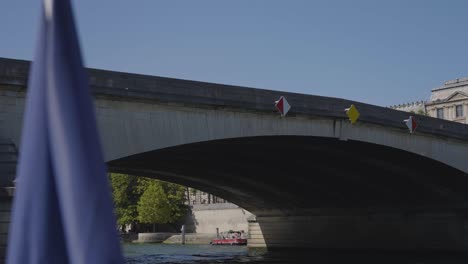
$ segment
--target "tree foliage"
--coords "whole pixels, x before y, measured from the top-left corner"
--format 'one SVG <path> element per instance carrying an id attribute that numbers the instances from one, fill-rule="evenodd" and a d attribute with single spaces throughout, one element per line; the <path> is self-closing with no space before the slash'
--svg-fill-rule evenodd
<path id="1" fill-rule="evenodd" d="M 141 197 L 138 203 L 138 218 L 141 223 L 166 223 L 170 222 L 171 218 L 171 211 L 169 202 L 163 188 L 159 182 L 150 182 Z"/>
<path id="2" fill-rule="evenodd" d="M 138 185 L 137 177 L 123 174 L 117 174 L 113 173 L 110 175 L 110 179 L 112 190 L 112 194 L 115 208 L 115 212 L 117 217 L 117 221 L 120 225 L 132 223 L 136 221 L 138 216 L 137 208 L 137 204 L 140 197 L 139 193 L 136 191 L 137 183 Z"/>
<path id="3" fill-rule="evenodd" d="M 110 179 L 112 187 L 115 210 L 120 225 L 138 222 L 142 223 L 157 224 L 172 223 L 180 219 L 186 213 L 185 198 L 185 187 L 175 184 L 152 179 L 120 174 L 111 174 Z"/>
<path id="4" fill-rule="evenodd" d="M 137 207 L 138 213 L 138 218 L 141 223 L 157 223 L 161 224 L 174 222 L 181 218 L 185 212 L 185 208 L 184 204 L 185 198 L 185 188 L 179 185 L 160 181 L 153 180 L 151 181 L 142 181 L 140 187 L 145 186 Z"/>
<path id="5" fill-rule="evenodd" d="M 171 209 L 171 214 L 173 217 L 172 221 L 175 221 L 179 219 L 186 213 L 187 207 L 185 206 L 186 196 L 185 197 L 186 188 L 182 186 L 177 184 L 159 181 L 161 183 L 167 197 L 168 201 L 171 206 L 170 211 Z"/>

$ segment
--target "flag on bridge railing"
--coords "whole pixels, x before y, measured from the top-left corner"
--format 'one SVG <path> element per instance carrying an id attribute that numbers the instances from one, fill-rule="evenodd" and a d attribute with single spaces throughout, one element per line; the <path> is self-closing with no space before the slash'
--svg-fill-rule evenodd
<path id="1" fill-rule="evenodd" d="M 97 131 L 92 101 L 87 76 L 82 64 L 79 46 L 70 1 L 66 0 L 44 0 L 39 36 L 35 58 L 30 74 L 21 143 L 15 196 L 8 244 L 7 263 L 13 264 L 42 263 L 123 263 L 112 206 L 111 197 Z"/>

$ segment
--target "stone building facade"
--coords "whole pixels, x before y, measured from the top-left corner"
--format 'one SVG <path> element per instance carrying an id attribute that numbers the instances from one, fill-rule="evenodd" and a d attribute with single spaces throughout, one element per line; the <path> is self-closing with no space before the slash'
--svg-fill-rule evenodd
<path id="1" fill-rule="evenodd" d="M 230 203 L 228 201 L 224 199 L 205 192 L 195 189 L 191 188 L 187 188 L 186 190 L 187 202 L 188 205 L 207 204 Z"/>
<path id="2" fill-rule="evenodd" d="M 390 106 L 390 108 L 403 111 L 412 112 L 418 114 L 424 114 L 433 117 L 468 124 L 468 78 L 461 78 L 445 82 L 443 86 L 436 88 L 431 91 L 431 96 L 429 100 L 405 104 Z"/>
<path id="3" fill-rule="evenodd" d="M 424 101 L 416 101 L 418 102 L 413 102 L 402 104 L 390 106 L 389 108 L 398 110 L 408 112 L 419 114 L 424 114 L 426 113 L 425 106 L 426 102 Z"/>
<path id="4" fill-rule="evenodd" d="M 467 124 L 468 120 L 467 116 L 468 110 L 468 78 L 462 78 L 445 82 L 443 86 L 432 90 L 430 101 L 426 102 L 426 107 L 425 105 L 426 112 L 429 116 L 453 121 Z"/>

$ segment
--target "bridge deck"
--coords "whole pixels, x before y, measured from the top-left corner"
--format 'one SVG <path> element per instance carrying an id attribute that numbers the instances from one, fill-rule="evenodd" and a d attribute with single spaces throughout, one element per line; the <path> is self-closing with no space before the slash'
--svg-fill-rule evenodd
<path id="1" fill-rule="evenodd" d="M 274 113 L 274 101 L 284 95 L 293 107 L 287 116 L 305 116 L 341 119 L 347 119 L 344 109 L 355 103 L 361 114 L 359 121 L 400 129 L 406 129 L 403 120 L 408 118 L 409 113 L 383 107 L 342 99 L 269 90 L 235 86 L 154 76 L 93 69 L 89 69 L 90 83 L 95 96 L 109 96 L 120 99 L 145 100 L 194 106 L 200 107 L 231 108 L 247 111 L 252 111 L 270 113 Z M 412 114 L 416 116 L 419 124 L 417 132 L 464 140 L 468 140 L 468 125 L 419 115 Z M 30 61 L 0 58 L 0 85 L 26 88 Z"/>

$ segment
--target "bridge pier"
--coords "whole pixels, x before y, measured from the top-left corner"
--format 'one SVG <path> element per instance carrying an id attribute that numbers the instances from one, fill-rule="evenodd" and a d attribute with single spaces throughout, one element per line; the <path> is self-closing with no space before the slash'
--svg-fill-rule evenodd
<path id="1" fill-rule="evenodd" d="M 315 215 L 278 215 L 260 216 L 249 221 L 249 239 L 248 243 L 249 253 L 253 255 L 279 250 L 292 249 L 297 250 L 308 249 L 347 250 L 400 251 L 447 251 L 468 252 L 468 216 L 459 212 L 381 212 L 375 213 L 319 214 Z"/>
<path id="2" fill-rule="evenodd" d="M 6 252 L 8 237 L 8 231 L 10 223 L 11 212 L 12 202 L 12 197 L 11 193 L 2 191 L 1 193 L 0 191 L 0 263 L 4 263 L 5 262 Z"/>

